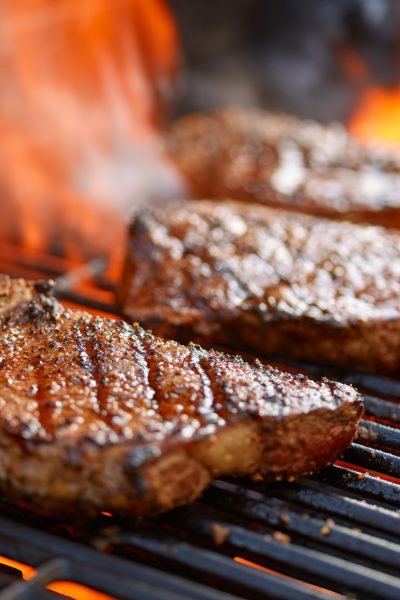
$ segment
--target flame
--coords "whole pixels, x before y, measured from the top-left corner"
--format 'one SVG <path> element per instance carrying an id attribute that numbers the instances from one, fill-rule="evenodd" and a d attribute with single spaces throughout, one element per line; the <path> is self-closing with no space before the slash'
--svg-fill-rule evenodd
<path id="1" fill-rule="evenodd" d="M 56 592 L 74 600 L 115 600 L 114 597 L 98 592 L 80 584 L 69 581 L 55 581 L 46 586 L 46 589 Z M 11 567 L 20 571 L 24 580 L 29 580 L 36 576 L 38 569 L 0 555 L 0 564 Z"/>
<path id="2" fill-rule="evenodd" d="M 177 67 L 178 47 L 175 26 L 164 0 L 18 0 L 2 0 L 0 8 L 0 191 L 2 197 L 2 218 L 0 224 L 0 239 L 20 242 L 28 248 L 67 253 L 76 263 L 87 257 L 88 248 L 93 255 L 110 250 L 122 235 L 125 218 L 134 199 L 146 201 L 156 184 L 160 187 L 172 175 L 160 156 L 157 133 L 164 109 L 166 94 L 171 93 Z"/>
<path id="3" fill-rule="evenodd" d="M 279 572 L 263 566 L 248 560 L 241 557 L 234 557 L 233 560 L 238 563 L 247 566 L 266 572 L 270 574 L 276 575 L 288 580 L 294 581 L 302 584 L 305 586 L 334 597 L 339 598 L 343 598 L 342 595 L 332 591 L 297 579 L 286 575 Z"/>
<path id="4" fill-rule="evenodd" d="M 0 556 L 0 564 L 11 567 L 21 572 L 22 576 L 24 580 L 28 580 L 32 578 L 36 575 L 37 571 L 36 569 L 32 567 L 19 562 L 8 558 L 4 556 Z"/>
<path id="5" fill-rule="evenodd" d="M 53 591 L 75 600 L 115 600 L 114 597 L 92 590 L 83 585 L 68 581 L 58 581 L 50 584 L 45 588 Z"/>
<path id="6" fill-rule="evenodd" d="M 360 102 L 350 120 L 349 127 L 351 133 L 364 142 L 376 145 L 398 146 L 400 143 L 400 85 L 390 89 L 379 87 L 373 87 L 367 88 L 361 96 Z"/>

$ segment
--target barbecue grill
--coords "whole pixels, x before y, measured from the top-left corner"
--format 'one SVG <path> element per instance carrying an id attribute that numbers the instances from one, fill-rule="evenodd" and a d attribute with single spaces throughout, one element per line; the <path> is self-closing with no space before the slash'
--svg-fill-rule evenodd
<path id="1" fill-rule="evenodd" d="M 46 587 L 53 582 L 67 581 L 86 586 L 80 598 L 90 598 L 91 589 L 116 598 L 139 600 L 221 600 L 275 598 L 292 600 L 347 598 L 400 599 L 400 429 L 400 379 L 351 373 L 339 375 L 312 365 L 301 365 L 280 359 L 279 366 L 337 378 L 357 386 L 365 395 L 366 416 L 361 425 L 359 437 L 339 462 L 312 478 L 304 478 L 294 483 L 257 484 L 246 480 L 219 480 L 194 504 L 153 519 L 137 522 L 103 514 L 89 523 L 77 520 L 73 523 L 34 514 L 28 509 L 0 499 L 0 555 L 10 560 L 0 560 L 0 600 L 47 599 L 61 597 Z M 0 271 L 16 277 L 58 279 L 58 296 L 71 306 L 84 308 L 100 314 L 114 314 L 111 274 L 101 258 L 76 267 L 69 259 L 2 243 L 0 247 Z"/>

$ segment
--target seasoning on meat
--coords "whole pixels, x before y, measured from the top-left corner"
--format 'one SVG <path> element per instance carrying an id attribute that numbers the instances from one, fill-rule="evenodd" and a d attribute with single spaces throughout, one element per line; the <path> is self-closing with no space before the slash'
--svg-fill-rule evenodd
<path id="1" fill-rule="evenodd" d="M 231 198 L 250 201 L 326 217 L 377 224 L 392 228 L 400 228 L 400 158 L 397 152 L 364 146 L 348 134 L 340 124 L 324 125 L 287 116 L 254 110 L 226 109 L 213 113 L 197 114 L 182 118 L 174 124 L 167 138 L 168 152 L 186 182 L 189 194 L 194 198 Z"/>
<path id="2" fill-rule="evenodd" d="M 353 439 L 362 411 L 360 396 L 352 387 L 325 380 L 319 383 L 218 353 L 159 339 L 139 327 L 66 308 L 53 298 L 48 285 L 38 285 L 2 276 L 0 280 L 0 418 L 1 425 L 0 484 L 4 494 L 58 514 L 65 512 L 95 513 L 99 511 L 136 515 L 153 514 L 194 500 L 215 476 L 225 474 L 258 476 L 267 480 L 279 477 L 292 478 L 315 470 L 336 459 Z"/>
<path id="3" fill-rule="evenodd" d="M 125 315 L 152 329 L 159 335 L 183 341 L 192 339 L 208 345 L 218 344 L 246 350 L 371 371 L 397 371 L 400 364 L 400 235 L 377 227 L 339 222 L 241 202 L 216 202 L 201 200 L 147 211 L 137 216 L 132 225 L 124 273 L 119 291 L 119 302 Z"/>

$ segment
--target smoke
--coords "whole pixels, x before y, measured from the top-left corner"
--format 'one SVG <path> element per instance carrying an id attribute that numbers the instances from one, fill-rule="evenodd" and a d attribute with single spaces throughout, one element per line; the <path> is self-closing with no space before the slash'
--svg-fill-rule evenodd
<path id="1" fill-rule="evenodd" d="M 0 6 L 0 184 L 5 217 L 0 225 L 0 237 L 13 236 L 36 248 L 51 244 L 61 246 L 64 252 L 68 246 L 80 247 L 81 254 L 105 251 L 112 246 L 113 237 L 119 235 L 124 222 L 139 205 L 162 197 L 167 198 L 180 194 L 179 185 L 163 155 L 158 131 L 163 118 L 168 94 L 172 93 L 178 53 L 174 24 L 162 0 L 56 0 L 3 0 Z"/>

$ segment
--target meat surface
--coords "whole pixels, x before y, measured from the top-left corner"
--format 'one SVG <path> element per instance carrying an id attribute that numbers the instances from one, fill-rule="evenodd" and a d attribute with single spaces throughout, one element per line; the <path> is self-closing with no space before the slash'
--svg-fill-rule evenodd
<path id="1" fill-rule="evenodd" d="M 210 346 L 217 344 L 268 355 L 272 354 L 373 372 L 397 371 L 400 363 L 400 235 L 380 228 L 318 218 L 247 203 L 214 201 L 189 202 L 145 212 L 137 216 L 132 225 L 124 273 L 118 294 L 120 306 L 125 315 L 165 337 L 184 341 L 193 340 Z"/>
<path id="2" fill-rule="evenodd" d="M 103 510 L 122 514 L 143 515 L 156 513 L 194 500 L 215 476 L 223 474 L 246 475 L 266 479 L 292 478 L 315 470 L 336 459 L 353 439 L 362 411 L 360 396 L 352 387 L 324 380 L 318 384 L 302 376 L 293 376 L 257 363 L 253 364 L 192 345 L 187 347 L 157 338 L 139 327 L 65 308 L 51 296 L 50 286 L 9 279 L 3 276 L 0 280 L 0 442 L 0 483 L 3 493 L 11 498 L 26 501 L 41 509 L 56 513 L 91 514 Z"/>
<path id="3" fill-rule="evenodd" d="M 399 153 L 365 147 L 353 138 L 339 124 L 326 126 L 292 117 L 253 110 L 226 109 L 215 113 L 193 115 L 178 120 L 169 132 L 168 139 L 169 153 L 186 181 L 189 195 L 193 198 L 234 198 L 316 215 L 359 222 L 367 222 L 392 228 L 400 228 L 400 158 Z"/>

